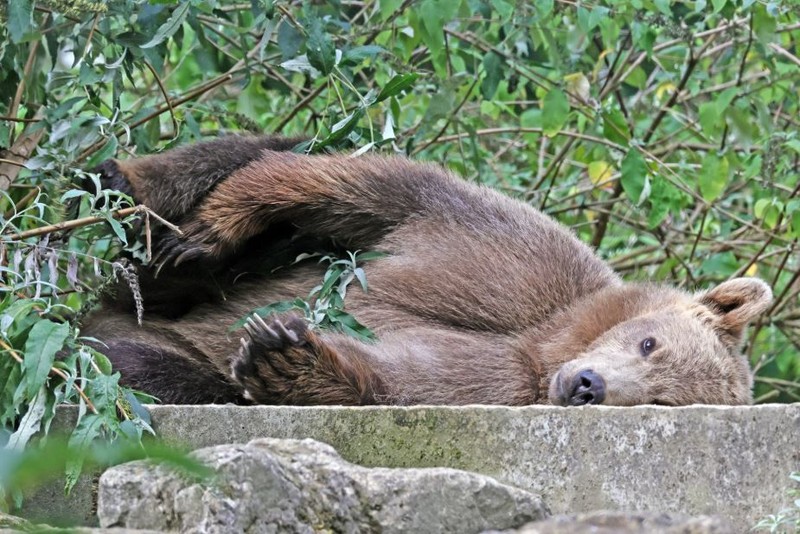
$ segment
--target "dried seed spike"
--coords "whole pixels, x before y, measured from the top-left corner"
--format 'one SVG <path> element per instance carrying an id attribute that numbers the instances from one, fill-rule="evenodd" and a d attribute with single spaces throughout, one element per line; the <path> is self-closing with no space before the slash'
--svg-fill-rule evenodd
<path id="1" fill-rule="evenodd" d="M 67 261 L 66 279 L 72 289 L 78 290 L 80 288 L 77 287 L 79 282 L 77 277 L 79 265 L 77 256 L 74 251 L 69 257 Z"/>
<path id="2" fill-rule="evenodd" d="M 58 264 L 58 256 L 56 250 L 52 250 L 48 252 L 47 262 L 48 266 L 48 280 L 52 287 L 51 290 L 54 294 L 58 291 L 58 281 L 59 277 Z"/>

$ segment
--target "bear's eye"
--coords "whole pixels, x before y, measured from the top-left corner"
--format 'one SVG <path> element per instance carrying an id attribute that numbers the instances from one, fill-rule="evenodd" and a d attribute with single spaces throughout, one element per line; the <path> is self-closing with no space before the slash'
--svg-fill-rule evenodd
<path id="1" fill-rule="evenodd" d="M 641 342 L 640 349 L 642 356 L 646 356 L 655 350 L 656 346 L 656 340 L 651 337 L 645 339 Z"/>

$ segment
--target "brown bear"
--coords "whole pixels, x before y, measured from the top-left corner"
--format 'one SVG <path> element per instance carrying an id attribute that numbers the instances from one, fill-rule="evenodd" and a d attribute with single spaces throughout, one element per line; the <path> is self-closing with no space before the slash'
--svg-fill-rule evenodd
<path id="1" fill-rule="evenodd" d="M 746 324 L 770 306 L 771 288 L 756 278 L 739 278 L 695 294 L 655 284 L 625 283 L 569 230 L 532 207 L 487 188 L 462 181 L 436 166 L 399 157 L 295 154 L 289 150 L 298 140 L 269 137 L 228 137 L 143 158 L 105 162 L 99 170 L 104 183 L 124 191 L 181 227 L 182 236 L 164 229 L 154 236 L 154 261 L 138 268 L 146 316 L 140 328 L 124 288 L 86 323 L 84 334 L 98 338 L 126 384 L 171 403 L 251 402 L 277 404 L 558 404 L 742 404 L 751 402 L 751 374 L 739 349 Z M 372 344 L 337 332 L 312 329 L 297 315 L 249 318 L 243 339 L 229 339 L 228 327 L 261 305 L 305 295 L 320 282 L 325 269 L 313 263 L 291 264 L 296 255 L 320 250 L 381 251 L 384 255 L 365 264 L 369 291 L 350 290 L 345 309 L 378 336 Z"/>

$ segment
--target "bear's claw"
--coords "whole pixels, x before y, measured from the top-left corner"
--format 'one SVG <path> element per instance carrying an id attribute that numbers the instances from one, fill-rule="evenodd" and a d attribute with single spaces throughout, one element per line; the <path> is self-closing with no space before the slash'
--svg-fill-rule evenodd
<path id="1" fill-rule="evenodd" d="M 278 350 L 287 346 L 297 346 L 305 343 L 305 335 L 307 328 L 305 321 L 297 317 L 292 317 L 287 320 L 285 325 L 281 319 L 274 319 L 268 324 L 260 316 L 253 314 L 245 323 L 244 327 L 253 342 L 260 344 L 265 348 L 269 348 L 274 350 Z"/>
<path id="2" fill-rule="evenodd" d="M 238 354 L 231 363 L 231 373 L 234 380 L 244 387 L 244 397 L 263 403 L 274 403 L 283 401 L 296 380 L 313 368 L 315 360 L 314 351 L 307 346 L 309 330 L 305 320 L 296 316 L 290 316 L 286 318 L 273 318 L 267 321 L 256 315 L 250 316 L 244 326 L 247 336 L 240 338 L 240 348 Z"/>
<path id="3" fill-rule="evenodd" d="M 175 268 L 184 263 L 195 261 L 210 260 L 223 255 L 223 247 L 218 244 L 210 244 L 201 236 L 185 234 L 181 236 L 173 233 L 159 237 L 158 243 L 154 248 L 149 265 L 155 272 L 157 278 L 162 269 L 168 266 Z"/>

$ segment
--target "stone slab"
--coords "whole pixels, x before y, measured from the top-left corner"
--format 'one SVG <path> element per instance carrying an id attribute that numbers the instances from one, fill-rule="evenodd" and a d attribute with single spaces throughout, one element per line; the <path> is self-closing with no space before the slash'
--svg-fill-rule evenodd
<path id="1" fill-rule="evenodd" d="M 399 467 L 451 467 L 489 475 L 503 482 L 541 495 L 554 514 L 611 510 L 721 516 L 743 531 L 767 515 L 788 506 L 789 472 L 800 471 L 800 404 L 736 407 L 698 406 L 676 408 L 648 406 L 629 408 L 594 406 L 567 408 L 541 406 L 523 407 L 376 407 L 356 408 L 320 407 L 157 406 L 150 408 L 156 432 L 169 443 L 194 448 L 227 443 L 243 443 L 259 437 L 312 438 L 332 445 L 346 461 L 366 466 Z M 43 511 L 85 514 L 67 501 L 59 503 L 53 491 L 44 500 L 29 499 L 26 515 L 41 516 Z M 59 416 L 68 425 L 75 412 L 65 408 Z"/>
<path id="2" fill-rule="evenodd" d="M 476 534 L 491 529 L 512 528 L 549 517 L 549 512 L 538 496 L 479 474 L 446 468 L 367 468 L 345 462 L 331 446 L 314 440 L 260 438 L 245 444 L 220 445 L 195 451 L 192 455 L 213 471 L 215 476 L 203 479 L 187 477 L 166 466 L 143 461 L 131 462 L 107 469 L 100 479 L 97 516 L 102 527 L 142 528 L 215 534 L 233 532 L 271 532 L 309 534 L 315 532 L 405 534 Z"/>

